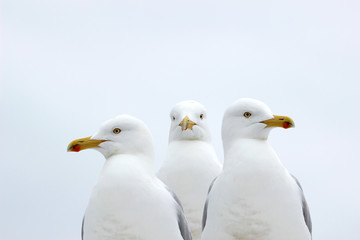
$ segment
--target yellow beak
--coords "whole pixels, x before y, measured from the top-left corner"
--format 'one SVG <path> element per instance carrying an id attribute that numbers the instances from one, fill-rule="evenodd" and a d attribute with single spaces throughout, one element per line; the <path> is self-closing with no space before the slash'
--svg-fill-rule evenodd
<path id="1" fill-rule="evenodd" d="M 294 122 L 290 117 L 284 116 L 273 115 L 274 118 L 260 122 L 266 124 L 266 128 L 269 127 L 281 127 L 286 129 L 289 128 L 295 127 L 295 123 Z"/>
<path id="2" fill-rule="evenodd" d="M 72 141 L 68 146 L 67 150 L 68 152 L 72 151 L 74 152 L 78 152 L 85 149 L 99 147 L 99 144 L 104 142 L 108 140 L 101 140 L 89 139 L 92 137 L 90 136 L 91 137 L 82 138 Z"/>
<path id="3" fill-rule="evenodd" d="M 179 126 L 181 126 L 181 128 L 183 131 L 188 129 L 192 130 L 192 127 L 197 124 L 193 122 L 188 118 L 190 117 L 186 116 L 180 123 Z"/>

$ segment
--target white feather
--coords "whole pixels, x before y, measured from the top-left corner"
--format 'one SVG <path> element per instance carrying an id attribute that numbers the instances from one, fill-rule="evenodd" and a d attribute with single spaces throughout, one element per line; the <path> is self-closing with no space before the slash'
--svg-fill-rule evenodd
<path id="1" fill-rule="evenodd" d="M 175 120 L 172 120 L 169 136 L 169 145 L 167 151 L 166 158 L 158 173 L 158 177 L 176 193 L 182 203 L 191 231 L 194 240 L 199 240 L 201 236 L 201 223 L 203 210 L 209 186 L 212 181 L 221 171 L 221 166 L 210 142 L 210 132 L 207 125 L 206 112 L 205 108 L 197 102 L 193 101 L 185 101 L 175 105 L 171 112 L 171 119 L 174 115 Z M 196 123 L 192 130 L 188 129 L 182 132 L 179 122 L 187 115 L 192 121 Z M 201 114 L 203 114 L 203 119 L 199 119 Z"/>
<path id="2" fill-rule="evenodd" d="M 297 184 L 281 163 L 277 155 L 267 142 L 269 131 L 260 121 L 269 119 L 270 110 L 262 103 L 248 99 L 242 99 L 231 106 L 225 114 L 223 122 L 224 162 L 224 167 L 222 172 L 216 180 L 208 196 L 207 219 L 201 240 L 287 240 L 311 240 L 311 235 L 305 223 L 302 208 L 302 204 Z M 253 119 L 242 118 L 243 111 L 251 111 Z"/>
<path id="3" fill-rule="evenodd" d="M 183 240 L 179 227 L 178 219 L 177 204 L 171 193 L 167 190 L 165 186 L 155 175 L 153 171 L 154 153 L 151 135 L 144 123 L 139 120 L 127 115 L 121 115 L 104 124 L 91 139 L 106 140 L 95 149 L 104 154 L 106 161 L 91 195 L 84 219 L 83 234 L 83 240 L 130 240 L 134 239 L 139 240 Z M 121 134 L 113 134 L 113 128 L 121 128 Z"/>

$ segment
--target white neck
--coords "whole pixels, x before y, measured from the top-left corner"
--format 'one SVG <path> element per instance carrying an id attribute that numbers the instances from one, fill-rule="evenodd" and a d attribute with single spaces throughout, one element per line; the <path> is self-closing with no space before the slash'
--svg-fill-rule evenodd
<path id="1" fill-rule="evenodd" d="M 155 175 L 154 162 L 154 158 L 143 154 L 116 154 L 107 158 L 105 163 L 104 166 L 104 170 L 108 170 L 113 171 L 109 168 L 112 168 L 114 172 L 115 171 L 127 172 L 129 170 L 132 172 L 130 169 L 137 170 L 146 174 L 153 175 Z"/>
<path id="2" fill-rule="evenodd" d="M 239 138 L 239 139 L 226 143 L 226 145 L 224 141 L 224 169 L 230 169 L 239 165 L 249 165 L 254 166 L 254 164 L 259 165 L 266 167 L 273 164 L 281 164 L 275 152 L 266 140 L 260 139 L 251 139 Z"/>

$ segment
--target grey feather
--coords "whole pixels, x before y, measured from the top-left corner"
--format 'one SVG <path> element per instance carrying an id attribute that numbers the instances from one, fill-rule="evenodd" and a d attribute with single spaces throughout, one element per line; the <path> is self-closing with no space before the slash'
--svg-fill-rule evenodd
<path id="1" fill-rule="evenodd" d="M 207 211 L 209 199 L 207 196 L 207 200 L 206 200 L 203 212 L 202 223 L 202 230 L 204 230 L 206 224 L 207 216 Z M 214 183 L 217 178 L 216 178 L 211 182 L 208 192 L 208 197 L 209 195 L 209 194 L 212 188 Z"/>
<path id="2" fill-rule="evenodd" d="M 166 187 L 166 188 L 172 196 L 176 203 L 176 207 L 177 217 L 179 229 L 183 239 L 186 240 L 192 240 L 191 232 L 186 219 L 183 208 L 180 202 L 180 201 L 176 195 L 170 188 L 165 185 Z"/>
<path id="3" fill-rule="evenodd" d="M 303 214 L 305 222 L 308 228 L 311 235 L 312 235 L 312 223 L 309 208 L 304 195 L 303 190 L 299 182 L 295 176 L 291 175 L 297 184 L 299 188 L 301 196 L 302 206 Z"/>
<path id="4" fill-rule="evenodd" d="M 82 222 L 81 236 L 81 239 L 83 240 L 84 238 L 84 223 L 85 217 L 84 215 Z"/>

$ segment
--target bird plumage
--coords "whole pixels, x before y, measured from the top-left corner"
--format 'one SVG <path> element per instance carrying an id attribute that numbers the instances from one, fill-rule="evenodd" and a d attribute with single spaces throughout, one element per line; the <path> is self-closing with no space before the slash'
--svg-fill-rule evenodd
<path id="1" fill-rule="evenodd" d="M 210 133 L 207 123 L 207 115 L 206 110 L 200 103 L 193 101 L 185 101 L 179 103 L 173 107 L 170 115 L 171 119 L 171 124 L 169 136 L 169 143 L 165 160 L 162 165 L 158 173 L 158 177 L 174 190 L 183 205 L 185 214 L 188 220 L 191 231 L 194 239 L 198 240 L 201 236 L 201 223 L 203 208 L 206 198 L 208 188 L 212 180 L 218 175 L 221 170 L 221 166 L 213 149 L 210 142 Z"/>
<path id="2" fill-rule="evenodd" d="M 213 183 L 208 195 L 204 211 L 202 240 L 213 240 L 217 239 L 228 240 L 311 240 L 311 229 L 309 221 L 304 218 L 305 213 L 310 220 L 309 211 L 303 208 L 305 199 L 301 195 L 298 184 L 281 163 L 276 153 L 266 141 L 271 128 L 266 126 L 283 126 L 294 125 L 289 117 L 281 117 L 273 115 L 268 107 L 261 102 L 251 99 L 241 99 L 228 108 L 224 115 L 222 132 L 224 148 L 224 166 L 222 172 Z M 282 125 L 286 120 L 288 124 Z"/>
<path id="3" fill-rule="evenodd" d="M 191 240 L 190 232 L 180 204 L 174 195 L 155 175 L 153 168 L 154 156 L 151 135 L 144 123 L 139 120 L 127 115 L 121 115 L 104 124 L 97 133 L 87 140 L 74 141 L 70 144 L 69 149 L 86 149 L 88 145 L 94 146 L 93 140 L 97 145 L 94 149 L 98 150 L 106 156 L 106 161 L 91 195 L 83 222 L 82 239 L 87 240 L 98 240 L 115 239 L 130 240 L 134 239 L 141 240 L 159 240 L 164 239 Z"/>

